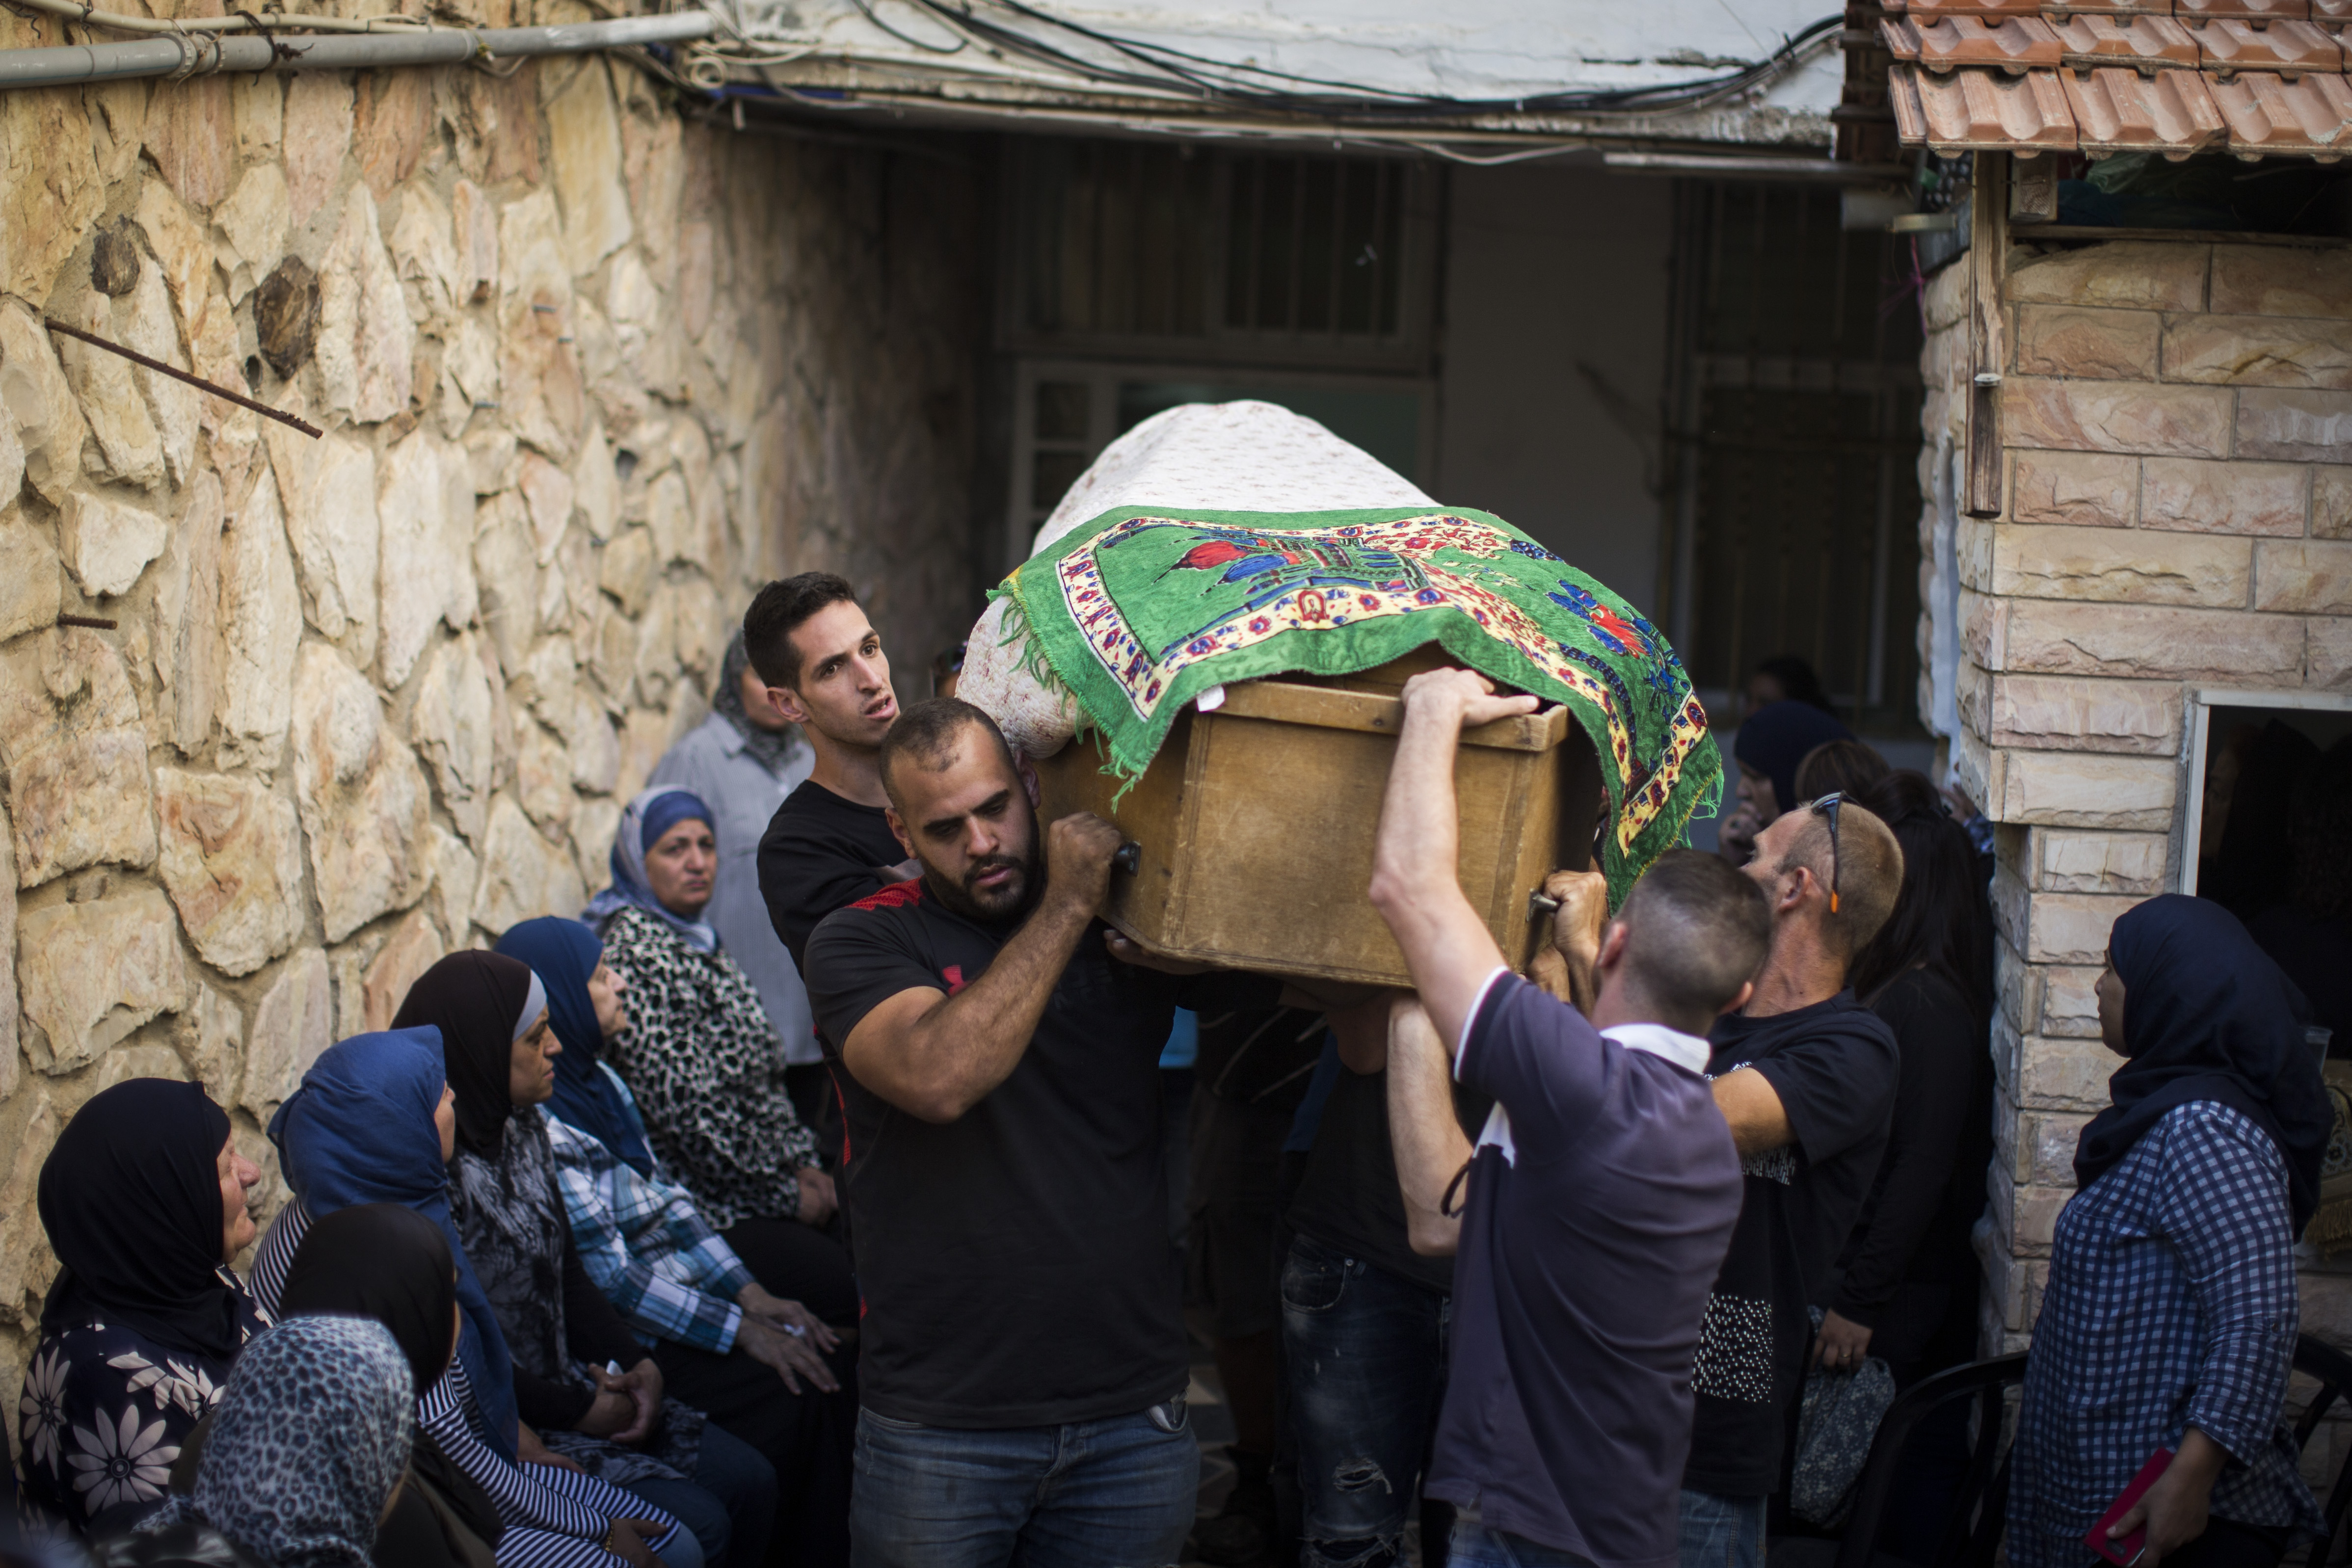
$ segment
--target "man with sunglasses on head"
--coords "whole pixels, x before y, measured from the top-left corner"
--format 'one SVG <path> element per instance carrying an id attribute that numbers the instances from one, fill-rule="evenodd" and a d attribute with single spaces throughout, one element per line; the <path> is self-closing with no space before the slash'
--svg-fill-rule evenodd
<path id="1" fill-rule="evenodd" d="M 1742 1210 L 1706 1307 L 1693 1377 L 1696 1411 L 1681 1503 L 1682 1568 L 1755 1568 L 1762 1563 L 1768 1500 L 1781 1481 L 1784 1440 L 1811 1337 L 1809 1303 L 1825 1298 L 1828 1277 L 1871 1186 L 1884 1151 L 1895 1102 L 1899 1054 L 1891 1030 L 1846 989 L 1847 966 L 1889 916 L 1902 883 L 1902 852 L 1892 832 L 1874 814 L 1830 794 L 1779 817 L 1757 837 L 1754 857 L 1743 869 L 1763 890 L 1772 915 L 1772 944 L 1746 1007 L 1718 1021 L 1709 1037 L 1714 1098 L 1729 1124 L 1745 1175 Z M 1858 1370 L 1849 1354 L 1829 1371 Z"/>

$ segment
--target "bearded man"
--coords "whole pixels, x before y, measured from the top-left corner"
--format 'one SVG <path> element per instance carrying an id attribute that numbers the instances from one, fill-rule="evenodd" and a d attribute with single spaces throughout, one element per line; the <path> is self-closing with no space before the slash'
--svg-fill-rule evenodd
<path id="1" fill-rule="evenodd" d="M 890 727 L 877 758 L 893 833 L 921 871 L 828 915 L 809 939 L 804 969 L 821 1034 L 836 1046 L 849 1133 L 845 1186 L 865 1299 L 853 1538 L 859 1568 L 979 1568 L 1017 1561 L 1033 1568 L 1145 1568 L 1175 1562 L 1194 1513 L 1199 1453 L 1183 1408 L 1188 1364 L 1160 1160 L 1158 1059 L 1178 1005 L 1273 1005 L 1279 983 L 1234 976 L 1183 977 L 1161 971 L 1098 918 L 1120 834 L 1106 821 L 1083 812 L 1038 830 L 1034 774 L 1018 766 L 992 720 L 972 705 L 946 697 L 913 705 Z"/>

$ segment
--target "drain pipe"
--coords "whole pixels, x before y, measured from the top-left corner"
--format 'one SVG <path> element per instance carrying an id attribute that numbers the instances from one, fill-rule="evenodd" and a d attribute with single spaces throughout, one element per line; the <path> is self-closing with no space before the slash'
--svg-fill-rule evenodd
<path id="1" fill-rule="evenodd" d="M 470 59 L 575 53 L 625 46 L 685 42 L 712 37 L 718 23 L 709 11 L 691 11 L 561 26 L 500 29 L 465 29 L 420 26 L 362 34 L 255 36 L 173 32 L 137 41 L 0 50 L 0 89 L 71 85 L 136 78 L 260 72 L 274 69 L 360 69 L 456 63 Z M 285 25 L 299 28 L 304 19 L 289 16 Z"/>

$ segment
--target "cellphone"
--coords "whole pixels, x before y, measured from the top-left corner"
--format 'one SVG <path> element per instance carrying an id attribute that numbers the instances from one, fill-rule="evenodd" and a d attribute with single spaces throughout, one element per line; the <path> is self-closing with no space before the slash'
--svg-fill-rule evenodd
<path id="1" fill-rule="evenodd" d="M 2146 1531 L 2144 1527 L 2120 1538 L 2110 1540 L 2106 1532 L 2141 1500 L 2166 1470 L 2176 1455 L 2174 1448 L 2158 1448 L 2084 1537 L 2084 1542 L 2105 1561 L 2128 1568 L 2138 1562 L 2146 1550 Z"/>

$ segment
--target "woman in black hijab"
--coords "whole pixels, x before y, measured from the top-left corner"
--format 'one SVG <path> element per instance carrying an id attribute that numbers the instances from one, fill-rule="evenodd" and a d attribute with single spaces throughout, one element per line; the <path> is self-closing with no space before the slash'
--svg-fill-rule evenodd
<path id="1" fill-rule="evenodd" d="M 284 1316 L 329 1315 L 369 1318 L 389 1329 L 409 1364 L 415 1389 L 431 1389 L 455 1356 L 458 1322 L 455 1265 L 446 1241 L 436 1223 L 399 1205 L 384 1203 L 351 1207 L 325 1216 L 306 1232 L 280 1292 L 280 1309 Z M 415 1431 L 409 1479 L 378 1537 L 376 1559 L 404 1568 L 489 1568 L 503 1528 L 491 1497 L 448 1459 L 421 1425 Z"/>
<path id="2" fill-rule="evenodd" d="M 709 1563 L 757 1563 L 763 1555 L 774 1503 L 774 1470 L 753 1449 L 708 1425 L 702 1414 L 662 1395 L 662 1374 L 587 1275 L 572 1239 L 541 1104 L 554 1092 L 553 1057 L 562 1049 L 551 1030 L 544 988 L 530 967 L 500 954 L 467 950 L 441 959 L 411 987 L 394 1028 L 435 1027 L 442 1035 L 447 1081 L 456 1099 L 457 1154 L 450 1168 L 451 1215 L 512 1354 L 517 1406 L 549 1448 L 599 1478 L 673 1513 L 693 1531 Z"/>
<path id="3" fill-rule="evenodd" d="M 2303 1040 L 2301 998 L 2228 911 L 2204 899 L 2168 894 L 2137 905 L 2116 922 L 2097 993 L 2103 1040 L 2126 1061 L 2109 1081 L 2113 1103 L 2083 1129 L 2074 1163 L 2079 1189 L 2057 1218 L 2050 1275 L 2032 1347 L 2014 1458 L 2009 1553 L 2019 1568 L 2088 1562 L 2083 1536 L 2158 1448 L 2176 1451 L 2165 1473 L 2116 1528 L 2117 1536 L 2146 1526 L 2149 1552 L 2175 1568 L 2269 1565 L 2325 1521 L 2298 1472 L 2298 1449 L 2281 1416 L 2300 1315 L 2293 1243 L 2312 1213 L 2333 1122 L 2315 1061 Z"/>
<path id="4" fill-rule="evenodd" d="M 235 1150 L 228 1116 L 194 1083 L 140 1078 L 107 1089 L 84 1104 L 58 1136 L 37 1179 L 37 1208 L 60 1269 L 43 1308 L 42 1335 L 27 1367 L 19 1411 L 25 1502 L 77 1532 L 137 1517 L 163 1497 L 171 1467 L 188 1434 L 221 1397 L 230 1365 L 246 1341 L 270 1323 L 226 1264 L 250 1246 L 257 1231 L 246 1201 L 261 1173 Z"/>

